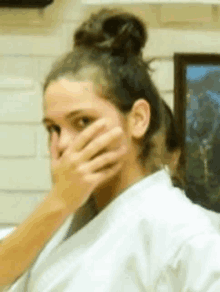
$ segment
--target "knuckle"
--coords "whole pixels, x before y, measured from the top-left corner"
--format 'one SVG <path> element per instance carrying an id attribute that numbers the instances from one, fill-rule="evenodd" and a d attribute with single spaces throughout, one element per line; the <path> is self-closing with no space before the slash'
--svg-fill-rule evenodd
<path id="1" fill-rule="evenodd" d="M 77 169 L 77 171 L 80 175 L 84 175 L 85 171 L 85 166 L 84 165 L 80 165 Z"/>
<path id="2" fill-rule="evenodd" d="M 112 130 L 112 135 L 115 137 L 120 137 L 123 132 L 123 130 L 119 127 L 117 127 Z"/>
<path id="3" fill-rule="evenodd" d="M 80 159 L 80 155 L 76 154 L 72 154 L 70 158 L 71 164 L 73 165 L 77 165 L 78 164 Z"/>
<path id="4" fill-rule="evenodd" d="M 89 183 L 91 182 L 91 177 L 89 175 L 85 175 L 84 178 L 85 181 Z"/>
<path id="5" fill-rule="evenodd" d="M 94 179 L 92 175 L 86 174 L 88 175 L 85 175 L 84 179 L 86 182 L 86 183 L 90 184 L 94 184 Z"/>

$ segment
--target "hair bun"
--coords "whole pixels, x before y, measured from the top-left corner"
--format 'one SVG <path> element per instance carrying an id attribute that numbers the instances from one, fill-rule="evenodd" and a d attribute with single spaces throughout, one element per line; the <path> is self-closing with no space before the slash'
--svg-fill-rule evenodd
<path id="1" fill-rule="evenodd" d="M 114 55 L 129 54 L 133 54 L 138 55 L 145 44 L 147 39 L 147 34 L 145 26 L 143 22 L 139 18 L 132 14 L 124 12 L 119 12 L 119 10 L 102 9 L 99 13 L 91 15 L 91 17 L 80 26 L 75 33 L 74 38 L 74 45 L 77 47 L 81 46 L 89 48 L 94 48 L 105 51 L 110 51 Z"/>

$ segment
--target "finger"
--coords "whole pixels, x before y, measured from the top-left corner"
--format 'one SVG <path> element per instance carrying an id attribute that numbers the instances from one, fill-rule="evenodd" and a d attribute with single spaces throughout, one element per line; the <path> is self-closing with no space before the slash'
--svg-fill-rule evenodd
<path id="1" fill-rule="evenodd" d="M 88 173 L 93 173 L 99 171 L 103 168 L 104 168 L 108 167 L 117 162 L 121 161 L 123 156 L 124 156 L 127 151 L 127 149 L 125 146 L 121 146 L 118 151 L 112 151 L 99 156 L 81 166 L 82 169 Z"/>
<path id="2" fill-rule="evenodd" d="M 57 160 L 58 158 L 58 151 L 57 147 L 58 143 L 58 135 L 55 131 L 53 132 L 52 132 L 50 145 L 51 157 L 53 160 Z"/>
<path id="3" fill-rule="evenodd" d="M 68 152 L 67 156 L 70 152 L 81 151 L 94 137 L 100 130 L 106 127 L 106 119 L 99 119 L 99 120 L 95 122 L 83 131 L 75 140 L 66 152 Z"/>
<path id="4" fill-rule="evenodd" d="M 122 134 L 123 133 L 121 128 L 119 127 L 117 127 L 98 137 L 88 144 L 82 152 L 82 159 L 85 161 L 89 160 L 92 158 L 101 151 L 102 151 L 114 141 L 120 138 L 121 138 Z"/>

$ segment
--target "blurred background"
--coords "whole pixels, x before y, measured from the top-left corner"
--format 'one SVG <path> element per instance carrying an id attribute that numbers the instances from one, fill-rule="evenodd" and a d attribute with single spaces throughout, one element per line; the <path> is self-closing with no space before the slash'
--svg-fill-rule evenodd
<path id="1" fill-rule="evenodd" d="M 63 54 L 71 50 L 74 29 L 91 13 L 98 10 L 102 7 L 121 7 L 136 14 L 146 21 L 148 28 L 149 38 L 143 53 L 146 59 L 156 58 L 151 65 L 154 70 L 152 76 L 162 96 L 173 110 L 174 106 L 174 66 L 173 59 L 174 53 L 220 53 L 220 6 L 217 1 L 193 1 L 196 3 L 189 3 L 183 1 L 174 0 L 172 4 L 168 1 L 128 0 L 117 1 L 111 0 L 55 0 L 44 8 L 18 8 L 0 7 L 0 179 L 0 238 L 10 232 L 28 216 L 41 201 L 51 187 L 50 179 L 49 158 L 47 147 L 47 138 L 46 133 L 41 124 L 42 116 L 42 91 L 41 87 L 44 79 L 54 61 Z"/>
<path id="2" fill-rule="evenodd" d="M 220 67 L 213 64 L 196 64 L 192 65 L 188 65 L 186 69 L 186 139 L 186 163 L 188 196 L 195 202 L 208 208 L 220 213 L 220 128 Z"/>

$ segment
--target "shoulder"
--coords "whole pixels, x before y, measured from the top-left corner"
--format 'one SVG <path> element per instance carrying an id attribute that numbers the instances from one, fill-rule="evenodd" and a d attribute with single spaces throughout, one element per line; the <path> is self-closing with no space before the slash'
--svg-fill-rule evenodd
<path id="1" fill-rule="evenodd" d="M 168 227 L 169 229 L 173 226 L 175 229 L 177 225 L 192 227 L 199 228 L 199 232 L 207 229 L 212 228 L 212 217 L 215 217 L 215 220 L 218 220 L 218 214 L 214 212 L 210 212 L 204 208 L 192 202 L 186 195 L 184 191 L 178 187 L 173 186 L 171 179 L 168 173 L 158 173 L 154 180 L 151 184 L 143 186 L 137 198 L 139 200 L 140 208 L 140 217 L 148 221 L 152 224 L 159 227 L 159 226 Z M 215 214 L 208 214 L 213 213 Z"/>
<path id="2" fill-rule="evenodd" d="M 175 285 L 176 291 L 182 290 L 203 292 L 204 291 L 220 291 L 220 255 L 219 251 L 220 241 L 220 237 L 218 233 L 214 232 L 207 232 L 209 231 L 203 233 L 194 235 L 181 245 L 175 254 L 162 271 L 158 278 L 156 291 L 160 291 L 161 287 L 168 287 L 170 284 Z"/>
<path id="3" fill-rule="evenodd" d="M 108 223 L 108 230 L 111 229 L 120 233 L 123 229 L 123 234 L 130 236 L 136 235 L 140 240 L 144 240 L 143 244 L 148 244 L 152 246 L 152 250 L 162 253 L 167 257 L 177 250 L 182 243 L 192 236 L 208 230 L 214 230 L 210 218 L 203 211 L 203 209 L 190 201 L 182 190 L 173 186 L 168 173 L 161 171 L 145 178 L 125 191 L 106 211 L 103 215 L 105 215 L 105 221 L 111 222 L 111 224 Z M 101 218 L 100 223 L 103 229 L 103 217 Z"/>
<path id="4" fill-rule="evenodd" d="M 212 226 L 209 214 L 205 209 L 194 203 L 188 198 L 182 189 L 173 186 L 170 176 L 166 171 L 160 171 L 148 177 L 147 177 L 134 186 L 127 190 L 127 194 L 122 194 L 122 204 L 117 206 L 127 207 L 123 209 L 129 210 L 128 214 L 133 213 L 136 221 L 144 221 L 153 226 L 157 227 L 162 226 L 170 229 L 171 227 L 176 228 L 177 225 L 193 227 L 193 226 L 197 228 L 200 226 L 200 230 L 202 231 Z"/>
<path id="5" fill-rule="evenodd" d="M 149 241 L 143 244 L 149 244 L 153 253 L 162 255 L 163 259 L 161 259 L 164 264 L 168 261 L 183 243 L 193 236 L 207 231 L 210 232 L 216 232 L 211 220 L 207 213 L 199 206 L 190 201 L 182 190 L 173 186 L 169 181 L 169 177 L 158 176 L 152 184 L 147 186 L 141 190 L 139 194 L 135 194 L 136 198 L 135 197 L 133 207 L 137 210 L 133 219 L 133 232 L 138 232 L 140 238 Z"/>
<path id="6" fill-rule="evenodd" d="M 217 226 L 220 222 L 220 216 L 217 214 L 210 214 L 214 216 L 209 216 L 209 212 L 205 209 L 191 202 L 182 190 L 174 187 L 167 182 L 161 180 L 158 184 L 153 184 L 142 191 L 137 197 L 139 201 L 139 208 L 134 217 L 134 221 L 130 226 L 130 236 L 135 237 L 135 242 L 139 241 L 138 245 L 145 249 L 146 254 L 150 255 L 149 260 L 152 259 L 150 263 L 151 271 L 153 282 L 157 280 L 162 275 L 162 271 L 168 273 L 170 277 L 177 275 L 178 267 L 181 267 L 183 273 L 186 266 L 192 270 L 198 268 L 199 261 L 205 268 L 209 264 L 202 259 L 204 250 L 204 256 L 211 257 L 210 261 L 215 262 L 214 252 L 218 253 L 219 257 L 220 234 L 213 225 L 213 219 Z M 220 271 L 220 258 L 219 261 L 219 267 L 216 268 Z M 192 258 L 193 260 L 192 264 L 188 265 Z M 172 265 L 172 272 L 169 270 Z M 209 251 L 213 249 L 211 253 Z M 176 265 L 174 268 L 174 262 Z M 183 281 L 189 281 L 188 279 Z"/>
<path id="7" fill-rule="evenodd" d="M 149 192 L 146 191 L 146 196 L 150 197 L 143 201 L 139 215 L 140 216 L 139 220 L 149 226 L 152 231 L 152 236 L 160 237 L 164 236 L 169 243 L 170 246 L 178 245 L 192 236 L 208 230 L 213 231 L 220 222 L 220 218 L 215 213 L 212 217 L 205 209 L 194 203 L 187 197 L 184 191 L 176 187 L 164 184 L 164 185 L 156 186 Z M 215 220 L 215 226 L 214 228 L 213 220 Z"/>

